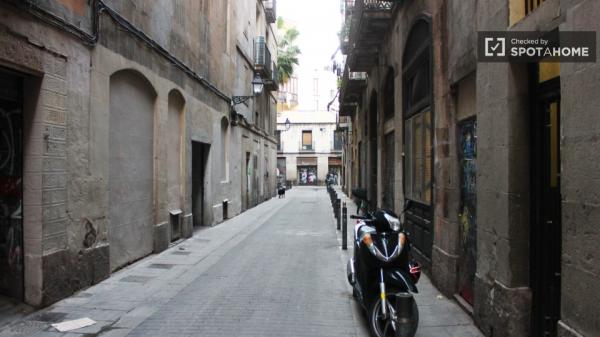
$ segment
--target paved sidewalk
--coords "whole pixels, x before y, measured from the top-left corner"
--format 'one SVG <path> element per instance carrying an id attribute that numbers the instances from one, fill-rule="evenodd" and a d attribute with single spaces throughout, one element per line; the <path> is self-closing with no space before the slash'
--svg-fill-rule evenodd
<path id="1" fill-rule="evenodd" d="M 415 297 L 419 308 L 420 319 L 416 337 L 483 337 L 483 335 L 475 325 L 471 317 L 462 310 L 454 301 L 443 296 L 433 285 L 427 276 L 423 273 L 417 285 L 419 292 Z M 357 207 L 353 200 L 346 195 L 338 185 L 335 188 L 342 202 L 346 202 L 347 207 L 348 243 L 348 250 L 342 252 L 342 258 L 344 266 L 353 253 L 353 243 L 354 237 L 353 230 L 356 220 L 350 219 L 350 215 L 355 214 Z M 340 250 L 342 240 L 341 231 L 338 231 L 338 239 Z M 348 283 L 348 292 L 352 291 L 351 287 Z"/>
<path id="2" fill-rule="evenodd" d="M 193 237 L 159 254 L 150 256 L 113 274 L 110 278 L 51 306 L 30 315 L 21 321 L 7 327 L 0 331 L 0 337 L 90 337 L 94 336 L 111 337 L 125 336 L 197 279 L 208 269 L 223 257 L 230 250 L 249 236 L 269 218 L 288 203 L 287 199 L 272 199 L 220 225 L 198 231 Z M 88 317 L 98 322 L 97 324 L 68 333 L 59 333 L 49 324 L 84 317 Z"/>

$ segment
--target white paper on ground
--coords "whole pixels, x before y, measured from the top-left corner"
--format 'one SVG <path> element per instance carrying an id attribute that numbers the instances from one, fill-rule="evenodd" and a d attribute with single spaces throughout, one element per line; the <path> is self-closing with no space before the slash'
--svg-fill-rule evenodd
<path id="1" fill-rule="evenodd" d="M 76 319 L 78 320 L 65 321 L 60 323 L 52 324 L 50 324 L 60 332 L 65 332 L 74 330 L 89 326 L 90 326 L 97 323 L 95 321 L 91 319 L 86 317 L 87 318 Z"/>

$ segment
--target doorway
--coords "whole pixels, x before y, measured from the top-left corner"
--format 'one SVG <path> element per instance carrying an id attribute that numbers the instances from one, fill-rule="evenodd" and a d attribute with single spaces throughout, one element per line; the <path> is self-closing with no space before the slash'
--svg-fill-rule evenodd
<path id="1" fill-rule="evenodd" d="M 205 189 L 205 173 L 207 160 L 210 148 L 209 144 L 193 141 L 192 142 L 192 216 L 194 229 L 204 225 L 204 211 Z"/>
<path id="2" fill-rule="evenodd" d="M 0 295 L 7 296 L 18 301 L 22 301 L 24 296 L 23 240 L 23 110 L 23 78 L 8 72 L 0 71 Z"/>
<path id="3" fill-rule="evenodd" d="M 532 128 L 532 144 L 531 179 L 532 185 L 531 212 L 532 220 L 530 238 L 530 280 L 533 297 L 532 310 L 532 336 L 557 336 L 557 323 L 560 318 L 560 308 L 562 239 L 560 173 L 560 77 L 554 77 L 546 81 L 547 73 L 541 65 L 536 72 L 537 78 L 533 103 Z"/>
<path id="4" fill-rule="evenodd" d="M 243 209 L 244 211 L 250 208 L 250 198 L 251 182 L 250 153 L 251 152 L 246 152 L 245 163 L 244 169 L 243 172 L 243 178 L 245 182 L 246 183 L 241 186 L 245 186 L 245 190 L 243 192 Z"/>

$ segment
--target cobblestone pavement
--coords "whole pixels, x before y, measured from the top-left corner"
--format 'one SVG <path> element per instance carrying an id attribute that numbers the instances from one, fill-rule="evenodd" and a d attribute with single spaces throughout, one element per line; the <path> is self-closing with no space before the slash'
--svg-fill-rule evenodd
<path id="1" fill-rule="evenodd" d="M 286 198 L 270 200 L 218 226 L 199 231 L 190 239 L 160 254 L 149 257 L 112 275 L 109 279 L 41 311 L 36 312 L 0 331 L 0 337 L 100 336 L 104 337 L 137 336 L 368 336 L 365 319 L 352 297 L 345 276 L 345 263 L 347 252 L 340 253 L 340 235 L 336 230 L 325 188 L 303 187 L 290 190 Z M 425 277 L 419 285 L 422 292 L 417 299 L 422 314 L 418 337 L 480 336 L 469 317 L 451 301 L 440 296 Z M 90 316 L 99 323 L 68 333 L 60 333 L 50 327 L 51 323 Z"/>

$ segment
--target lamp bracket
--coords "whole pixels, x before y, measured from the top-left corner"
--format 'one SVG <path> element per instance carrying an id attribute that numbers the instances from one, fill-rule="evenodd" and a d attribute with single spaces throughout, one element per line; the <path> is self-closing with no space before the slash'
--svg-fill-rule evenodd
<path id="1" fill-rule="evenodd" d="M 245 102 L 254 97 L 255 96 L 233 96 L 232 99 L 232 106 L 234 106 Z"/>

